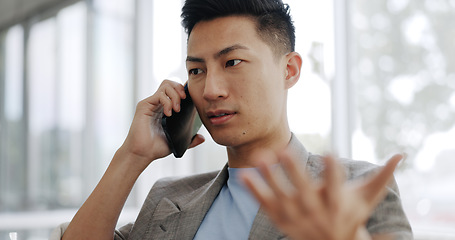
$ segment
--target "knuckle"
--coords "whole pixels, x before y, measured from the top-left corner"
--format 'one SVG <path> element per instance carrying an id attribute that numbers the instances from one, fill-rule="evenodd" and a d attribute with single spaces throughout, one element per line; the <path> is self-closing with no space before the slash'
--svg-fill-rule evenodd
<path id="1" fill-rule="evenodd" d="M 136 110 L 137 109 L 141 108 L 147 105 L 148 104 L 146 100 L 147 99 L 142 99 L 144 100 L 139 101 L 136 106 Z"/>
<path id="2" fill-rule="evenodd" d="M 161 85 L 168 85 L 172 84 L 172 81 L 166 79 L 162 81 Z"/>

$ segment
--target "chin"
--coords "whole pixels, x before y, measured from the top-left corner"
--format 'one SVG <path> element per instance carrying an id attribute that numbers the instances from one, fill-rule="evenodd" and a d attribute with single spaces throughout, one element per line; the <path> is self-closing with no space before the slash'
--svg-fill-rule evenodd
<path id="1" fill-rule="evenodd" d="M 245 142 L 246 139 L 244 135 L 240 133 L 241 134 L 233 134 L 233 132 L 231 131 L 227 133 L 219 132 L 210 132 L 210 134 L 212 138 L 217 144 L 228 147 L 232 147 L 240 145 L 244 142 Z"/>

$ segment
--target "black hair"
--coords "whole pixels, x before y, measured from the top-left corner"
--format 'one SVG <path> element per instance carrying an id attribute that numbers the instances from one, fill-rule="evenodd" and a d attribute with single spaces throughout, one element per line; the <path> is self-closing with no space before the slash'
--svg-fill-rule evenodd
<path id="1" fill-rule="evenodd" d="M 295 50 L 295 29 L 290 14 L 289 4 L 285 4 L 280 0 L 186 0 L 182 10 L 182 24 L 189 37 L 195 25 L 201 21 L 208 21 L 216 18 L 236 15 L 250 17 L 257 22 L 257 32 L 260 38 L 274 49 L 274 52 L 284 54 Z"/>

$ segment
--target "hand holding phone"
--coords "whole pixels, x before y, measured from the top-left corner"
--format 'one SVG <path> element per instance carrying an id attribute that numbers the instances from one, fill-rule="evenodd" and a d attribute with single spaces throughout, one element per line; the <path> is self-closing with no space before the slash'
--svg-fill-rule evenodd
<path id="1" fill-rule="evenodd" d="M 181 100 L 180 107 L 180 112 L 173 111 L 170 117 L 164 115 L 161 122 L 164 132 L 166 136 L 169 148 L 176 158 L 181 158 L 190 145 L 193 139 L 197 133 L 200 128 L 202 124 L 192 100 L 189 93 L 187 84 L 185 84 L 185 90 L 186 98 Z"/>

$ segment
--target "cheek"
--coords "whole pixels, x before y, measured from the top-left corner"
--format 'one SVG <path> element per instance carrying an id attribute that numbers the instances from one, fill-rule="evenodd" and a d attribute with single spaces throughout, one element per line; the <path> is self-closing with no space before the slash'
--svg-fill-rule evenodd
<path id="1" fill-rule="evenodd" d="M 199 81 L 191 79 L 192 80 L 188 80 L 188 87 L 190 94 L 193 99 L 197 99 L 201 97 L 199 96 L 203 96 L 202 95 L 203 86 L 202 81 Z"/>
<path id="2" fill-rule="evenodd" d="M 195 106 L 198 111 L 203 109 L 202 102 L 202 92 L 200 91 L 192 85 L 193 86 L 189 88 L 189 93 L 190 91 L 191 98 Z"/>
<path id="3" fill-rule="evenodd" d="M 254 120 L 256 118 L 260 116 L 262 117 L 267 111 L 268 107 L 267 107 L 269 99 L 268 94 L 265 89 L 258 87 L 254 88 L 251 89 L 253 90 L 246 92 L 245 92 L 241 95 L 240 96 L 240 102 L 250 116 L 249 117 Z"/>

